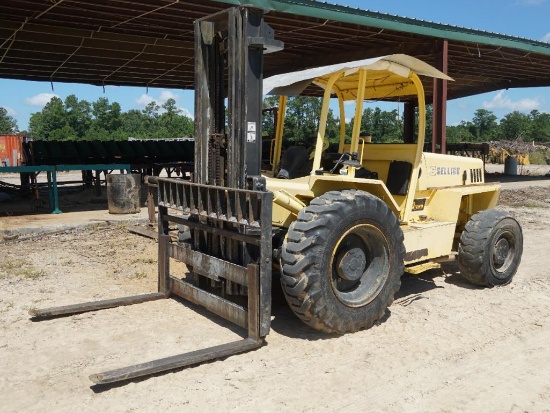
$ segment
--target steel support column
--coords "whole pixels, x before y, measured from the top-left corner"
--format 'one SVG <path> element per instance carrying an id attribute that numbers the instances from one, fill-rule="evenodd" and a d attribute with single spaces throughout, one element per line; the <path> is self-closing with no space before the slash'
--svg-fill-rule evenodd
<path id="1" fill-rule="evenodd" d="M 403 120 L 404 126 L 404 143 L 414 143 L 415 131 L 415 106 L 412 102 L 408 102 L 404 104 Z"/>
<path id="2" fill-rule="evenodd" d="M 433 107 L 433 120 L 432 143 L 432 152 L 437 153 L 446 153 L 446 114 L 447 92 L 447 80 L 439 79 L 434 78 Z M 448 70 L 448 40 L 444 39 L 438 39 L 435 44 L 434 57 L 435 55 L 435 62 L 434 66 L 446 74 Z"/>

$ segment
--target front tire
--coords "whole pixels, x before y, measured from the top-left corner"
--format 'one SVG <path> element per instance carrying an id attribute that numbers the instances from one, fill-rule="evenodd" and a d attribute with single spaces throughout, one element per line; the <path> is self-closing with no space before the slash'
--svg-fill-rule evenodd
<path id="1" fill-rule="evenodd" d="M 461 275 L 475 285 L 490 287 L 508 284 L 516 273 L 520 263 L 523 249 L 523 236 L 521 226 L 507 211 L 491 209 L 482 211 L 472 216 L 461 235 L 460 239 L 458 261 Z"/>
<path id="2" fill-rule="evenodd" d="M 354 190 L 328 192 L 315 199 L 298 214 L 298 219 L 292 223 L 282 247 L 282 271 L 281 282 L 286 299 L 294 313 L 310 327 L 324 332 L 342 334 L 370 327 L 384 315 L 386 309 L 393 301 L 394 295 L 400 286 L 400 279 L 403 273 L 405 249 L 403 241 L 403 234 L 396 216 L 382 200 L 368 193 Z"/>

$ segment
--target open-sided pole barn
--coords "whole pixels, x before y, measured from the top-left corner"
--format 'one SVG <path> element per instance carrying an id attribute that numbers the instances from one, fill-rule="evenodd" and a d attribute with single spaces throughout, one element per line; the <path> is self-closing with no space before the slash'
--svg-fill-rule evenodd
<path id="1" fill-rule="evenodd" d="M 543 86 L 550 86 L 550 44 L 501 34 L 487 32 L 306 0 L 94 0 L 7 0 L 0 3 L 0 78 L 61 82 L 87 83 L 100 86 L 109 85 L 194 89 L 193 22 L 197 19 L 237 4 L 252 4 L 267 11 L 266 20 L 286 46 L 281 53 L 266 56 L 265 76 L 323 65 L 396 53 L 409 54 L 436 66 L 456 81 L 448 83 L 443 80 L 430 81 L 425 85 L 427 98 L 434 106 L 433 151 L 445 152 L 445 120 L 447 100 L 503 89 Z M 410 125 L 414 118 L 414 101 L 405 105 L 405 124 Z M 404 134 L 412 136 L 413 127 L 408 126 Z"/>

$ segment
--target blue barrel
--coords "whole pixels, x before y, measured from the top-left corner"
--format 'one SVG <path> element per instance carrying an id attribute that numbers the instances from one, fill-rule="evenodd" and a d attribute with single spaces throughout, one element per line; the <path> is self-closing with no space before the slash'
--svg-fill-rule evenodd
<path id="1" fill-rule="evenodd" d="M 141 178 L 141 174 L 108 174 L 106 178 L 107 186 L 107 197 L 109 214 L 127 214 L 140 212 Z"/>
<path id="2" fill-rule="evenodd" d="M 504 174 L 509 175 L 515 176 L 518 175 L 518 162 L 517 158 L 511 157 L 507 157 L 505 160 L 504 170 Z"/>

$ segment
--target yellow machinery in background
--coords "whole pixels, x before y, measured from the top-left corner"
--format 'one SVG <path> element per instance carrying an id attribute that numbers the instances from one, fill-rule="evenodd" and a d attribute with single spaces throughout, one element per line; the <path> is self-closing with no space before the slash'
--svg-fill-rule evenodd
<path id="1" fill-rule="evenodd" d="M 530 165 L 529 153 L 510 153 L 506 148 L 500 148 L 490 147 L 489 152 L 488 160 L 492 163 L 497 164 L 505 164 L 506 159 L 510 157 L 517 159 L 518 165 Z"/>

